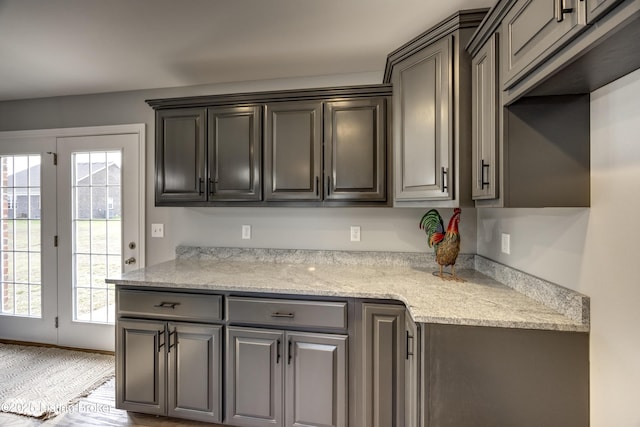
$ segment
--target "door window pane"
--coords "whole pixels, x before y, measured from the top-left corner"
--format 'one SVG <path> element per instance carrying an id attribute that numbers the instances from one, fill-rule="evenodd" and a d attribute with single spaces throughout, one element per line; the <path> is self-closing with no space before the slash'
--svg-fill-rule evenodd
<path id="1" fill-rule="evenodd" d="M 120 201 L 121 169 L 121 151 L 79 152 L 72 155 L 73 169 L 72 189 L 73 201 L 73 254 L 74 320 L 90 322 L 113 323 L 115 319 L 115 299 L 104 281 L 108 272 L 122 271 L 121 222 Z"/>
<path id="2" fill-rule="evenodd" d="M 39 155 L 17 155 L 13 156 L 0 156 L 0 195 L 2 206 L 0 214 L 0 232 L 2 233 L 0 253 L 0 274 L 1 314 L 34 317 L 41 317 L 41 276 L 40 187 L 41 159 Z"/>

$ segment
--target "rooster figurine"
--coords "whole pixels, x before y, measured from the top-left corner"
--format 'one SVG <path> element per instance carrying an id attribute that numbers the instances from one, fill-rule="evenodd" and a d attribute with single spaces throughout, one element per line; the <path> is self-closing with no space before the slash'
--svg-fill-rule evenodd
<path id="1" fill-rule="evenodd" d="M 428 243 L 429 247 L 434 247 L 436 255 L 436 261 L 440 267 L 439 276 L 444 280 L 448 280 L 443 274 L 443 266 L 451 266 L 451 279 L 458 281 L 465 281 L 456 275 L 455 268 L 455 263 L 459 253 L 460 245 L 460 236 L 458 226 L 460 219 L 461 209 L 455 208 L 454 213 L 449 222 L 446 233 L 444 231 L 443 222 L 441 217 L 437 210 L 433 209 L 429 210 L 421 219 L 419 225 L 420 229 L 423 229 L 428 237 Z"/>

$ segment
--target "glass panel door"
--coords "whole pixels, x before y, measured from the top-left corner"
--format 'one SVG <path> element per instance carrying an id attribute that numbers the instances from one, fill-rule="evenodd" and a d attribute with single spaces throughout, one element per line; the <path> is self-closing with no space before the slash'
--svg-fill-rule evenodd
<path id="1" fill-rule="evenodd" d="M 115 134 L 58 138 L 58 189 L 58 228 L 60 239 L 58 251 L 59 315 L 60 320 L 59 345 L 108 350 L 114 349 L 115 287 L 104 282 L 106 278 L 128 270 L 138 268 L 140 233 L 139 226 L 140 187 L 139 160 L 139 134 Z"/>
<path id="2" fill-rule="evenodd" d="M 58 337 L 55 326 L 57 305 L 55 259 L 56 255 L 55 242 L 56 208 L 55 167 L 52 153 L 55 148 L 55 139 L 18 141 L 0 138 L 0 338 L 55 343 Z"/>

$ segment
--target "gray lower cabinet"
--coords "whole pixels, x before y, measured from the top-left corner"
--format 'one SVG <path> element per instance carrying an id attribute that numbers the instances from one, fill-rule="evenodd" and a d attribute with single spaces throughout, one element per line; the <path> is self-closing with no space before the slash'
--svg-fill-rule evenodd
<path id="1" fill-rule="evenodd" d="M 419 407 L 420 397 L 419 381 L 421 364 L 420 363 L 421 351 L 420 344 L 421 344 L 418 324 L 414 323 L 408 314 L 405 320 L 405 369 L 404 373 L 405 387 L 405 404 L 404 408 L 405 422 L 405 427 L 419 427 Z"/>
<path id="2" fill-rule="evenodd" d="M 125 320 L 118 320 L 116 361 L 117 371 L 116 405 L 119 409 L 211 422 L 221 422 L 221 341 L 222 326 L 146 320 Z"/>
<path id="3" fill-rule="evenodd" d="M 420 384 L 421 426 L 440 427 L 478 426 L 559 427 L 583 427 L 589 425 L 589 337 L 587 333 L 432 324 L 423 324 L 421 328 L 421 363 Z"/>
<path id="4" fill-rule="evenodd" d="M 347 423 L 347 335 L 296 332 L 242 327 L 229 327 L 227 335 L 226 392 L 226 424 L 241 426 L 326 426 L 345 427 Z"/>
<path id="5" fill-rule="evenodd" d="M 551 55 L 559 49 L 584 28 L 584 0 L 517 0 L 502 21 L 502 33 L 505 38 L 504 49 L 504 89 L 508 89 L 521 80 L 526 73 Z"/>
<path id="6" fill-rule="evenodd" d="M 405 390 L 404 386 L 405 370 L 405 310 L 404 306 L 384 304 L 362 303 L 362 309 L 361 344 L 362 358 L 361 386 L 362 412 L 360 416 L 362 426 L 387 427 L 405 427 Z"/>

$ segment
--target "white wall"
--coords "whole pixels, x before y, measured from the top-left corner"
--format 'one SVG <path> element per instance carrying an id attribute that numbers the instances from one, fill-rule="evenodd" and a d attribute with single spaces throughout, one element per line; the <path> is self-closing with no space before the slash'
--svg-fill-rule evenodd
<path id="1" fill-rule="evenodd" d="M 640 237 L 640 70 L 593 93 L 591 99 L 591 209 L 478 209 L 478 253 L 591 296 L 591 334 L 590 338 L 591 384 L 591 427 L 640 427 L 638 384 L 640 380 L 640 252 L 638 244 Z M 511 232 L 511 255 L 501 255 L 499 245 L 501 232 Z"/>

